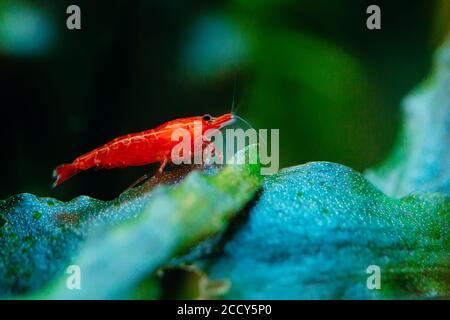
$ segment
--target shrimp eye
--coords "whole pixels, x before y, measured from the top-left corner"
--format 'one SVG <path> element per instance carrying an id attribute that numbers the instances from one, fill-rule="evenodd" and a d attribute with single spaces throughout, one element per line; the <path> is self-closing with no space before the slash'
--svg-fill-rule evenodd
<path id="1" fill-rule="evenodd" d="M 212 120 L 212 116 L 208 114 L 205 114 L 202 118 L 203 121 L 211 121 Z"/>

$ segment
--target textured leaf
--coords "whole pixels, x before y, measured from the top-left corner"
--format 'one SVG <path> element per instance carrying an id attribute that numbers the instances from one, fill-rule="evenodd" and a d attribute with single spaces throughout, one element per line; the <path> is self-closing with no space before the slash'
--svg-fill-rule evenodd
<path id="1" fill-rule="evenodd" d="M 0 255 L 0 295 L 5 296 L 30 293 L 45 287 L 39 294 L 31 297 L 48 298 L 113 298 L 126 297 L 140 279 L 153 271 L 170 258 L 187 250 L 203 240 L 221 233 L 232 219 L 253 196 L 260 186 L 259 165 L 226 166 L 219 173 L 208 176 L 198 172 L 191 173 L 180 183 L 174 186 L 161 186 L 150 192 L 148 188 L 152 181 L 137 190 L 131 190 L 113 201 L 105 202 L 86 197 L 80 197 L 66 203 L 48 198 L 40 198 L 27 194 L 18 195 L 0 203 L 1 220 Z M 72 264 L 80 266 L 82 274 L 82 290 L 69 290 L 66 285 L 66 268 Z"/>
<path id="2" fill-rule="evenodd" d="M 450 297 L 450 285 L 448 281 L 450 248 L 449 234 L 450 198 L 436 194 L 414 194 L 399 200 L 388 197 L 378 190 L 360 174 L 342 165 L 320 162 L 285 169 L 275 175 L 265 179 L 262 193 L 256 205 L 249 210 L 247 221 L 241 225 L 225 244 L 222 255 L 216 260 L 209 261 L 209 276 L 213 279 L 228 279 L 232 285 L 225 298 L 240 299 L 356 299 L 379 298 L 420 298 L 442 296 Z M 366 283 L 369 276 L 365 271 L 371 264 L 381 267 L 381 290 L 368 290 Z"/>

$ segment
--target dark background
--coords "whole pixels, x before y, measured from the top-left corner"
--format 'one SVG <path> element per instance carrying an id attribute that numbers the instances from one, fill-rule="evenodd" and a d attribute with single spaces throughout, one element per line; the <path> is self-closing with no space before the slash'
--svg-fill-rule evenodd
<path id="1" fill-rule="evenodd" d="M 113 198 L 144 173 L 155 171 L 155 166 L 82 173 L 52 191 L 51 172 L 56 165 L 67 162 L 119 135 L 151 128 L 165 121 L 180 117 L 209 113 L 217 115 L 230 111 L 235 78 L 237 82 L 236 98 L 238 113 L 258 128 L 280 128 L 280 160 L 283 167 L 318 160 L 339 162 L 361 171 L 378 163 L 385 158 L 395 141 L 399 127 L 401 98 L 425 77 L 430 67 L 433 51 L 445 33 L 449 7 L 446 1 L 431 1 L 281 0 L 195 1 L 23 1 L 1 0 L 0 5 L 0 78 L 1 132 L 0 199 L 22 191 L 65 199 L 85 194 L 105 199 Z M 82 31 L 69 31 L 66 27 L 66 7 L 71 4 L 80 5 L 82 14 Z M 382 9 L 382 30 L 371 31 L 366 28 L 366 7 L 377 3 Z"/>

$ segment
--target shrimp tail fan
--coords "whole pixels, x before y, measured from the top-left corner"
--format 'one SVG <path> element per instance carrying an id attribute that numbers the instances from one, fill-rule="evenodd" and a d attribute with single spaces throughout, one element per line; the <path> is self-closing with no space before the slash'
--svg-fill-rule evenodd
<path id="1" fill-rule="evenodd" d="M 81 171 L 81 170 L 77 168 L 74 164 L 64 164 L 59 166 L 55 169 L 53 173 L 53 177 L 56 179 L 52 186 L 55 187 L 59 185 Z"/>

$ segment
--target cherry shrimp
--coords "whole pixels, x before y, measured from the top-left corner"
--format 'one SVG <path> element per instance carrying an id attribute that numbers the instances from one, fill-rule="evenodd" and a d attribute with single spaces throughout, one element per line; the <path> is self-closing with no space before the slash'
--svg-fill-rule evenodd
<path id="1" fill-rule="evenodd" d="M 54 171 L 53 175 L 56 180 L 53 185 L 55 187 L 77 174 L 83 171 L 95 168 L 104 169 L 123 168 L 133 166 L 141 166 L 156 163 L 160 164 L 158 171 L 160 175 L 169 161 L 171 161 L 171 152 L 173 148 L 178 142 L 172 140 L 172 131 L 179 129 L 184 129 L 189 131 L 192 137 L 194 134 L 195 123 L 201 123 L 202 137 L 202 145 L 208 146 L 213 143 L 204 136 L 206 131 L 212 129 L 220 129 L 234 122 L 237 116 L 231 112 L 218 117 L 214 117 L 207 115 L 175 119 L 162 124 L 156 128 L 147 130 L 118 137 L 111 141 L 85 154 L 78 157 L 71 163 L 58 166 Z"/>

